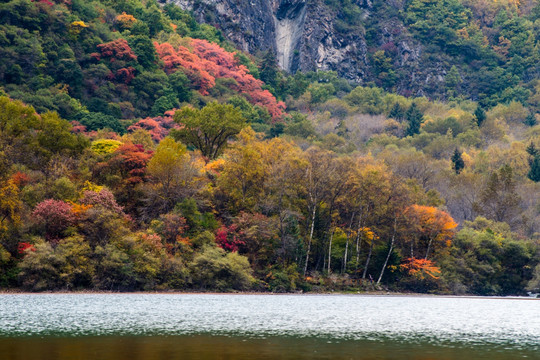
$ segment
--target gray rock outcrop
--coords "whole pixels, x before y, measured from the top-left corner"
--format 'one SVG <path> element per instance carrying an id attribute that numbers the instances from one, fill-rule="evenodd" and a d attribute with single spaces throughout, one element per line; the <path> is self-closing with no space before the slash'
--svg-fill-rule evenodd
<path id="1" fill-rule="evenodd" d="M 319 0 L 247 0 L 243 1 L 227 0 L 171 0 L 183 9 L 192 11 L 198 21 L 210 23 L 220 29 L 226 38 L 233 42 L 240 49 L 255 54 L 268 50 L 273 50 L 280 66 L 288 72 L 322 70 L 334 70 L 351 81 L 361 81 L 365 76 L 367 65 L 367 48 L 364 37 L 359 31 L 342 35 L 334 31 L 336 15 Z M 370 6 L 371 0 L 360 0 L 361 6 Z"/>

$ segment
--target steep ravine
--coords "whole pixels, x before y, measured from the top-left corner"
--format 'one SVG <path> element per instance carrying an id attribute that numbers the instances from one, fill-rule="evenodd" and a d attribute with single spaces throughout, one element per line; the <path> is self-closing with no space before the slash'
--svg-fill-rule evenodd
<path id="1" fill-rule="evenodd" d="M 294 4 L 289 3 L 291 2 L 283 2 L 274 17 L 275 25 L 275 42 L 278 64 L 286 71 L 291 72 L 295 53 L 299 51 L 300 42 L 302 38 L 304 25 L 306 16 L 306 10 L 305 1 L 301 1 Z"/>

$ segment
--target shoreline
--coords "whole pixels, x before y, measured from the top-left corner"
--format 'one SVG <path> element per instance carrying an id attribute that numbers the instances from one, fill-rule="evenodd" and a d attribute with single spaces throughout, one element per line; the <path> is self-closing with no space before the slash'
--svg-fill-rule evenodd
<path id="1" fill-rule="evenodd" d="M 540 297 L 524 296 L 500 296 L 464 295 L 440 294 L 410 293 L 379 291 L 351 292 L 289 292 L 285 293 L 263 292 L 248 291 L 244 292 L 240 291 L 233 292 L 197 291 L 127 291 L 123 292 L 119 291 L 93 290 L 78 290 L 72 291 L 64 290 L 54 291 L 32 292 L 15 289 L 1 289 L 0 295 L 240 295 L 290 296 L 365 296 L 388 297 L 414 297 L 437 298 L 457 298 L 480 299 L 522 300 L 540 300 Z"/>

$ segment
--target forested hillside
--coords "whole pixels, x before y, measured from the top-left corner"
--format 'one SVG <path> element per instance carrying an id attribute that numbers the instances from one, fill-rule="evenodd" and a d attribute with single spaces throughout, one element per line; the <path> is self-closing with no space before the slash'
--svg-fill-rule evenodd
<path id="1" fill-rule="evenodd" d="M 484 106 L 496 106 L 499 102 L 516 101 L 525 102 L 529 99 L 538 106 L 538 100 L 532 100 L 538 92 L 536 81 L 540 68 L 538 17 L 540 13 L 537 0 L 438 0 L 254 0 L 246 3 L 230 0 L 168 0 L 194 12 L 196 19 L 219 27 L 225 36 L 241 48 L 256 54 L 272 49 L 276 50 L 281 68 L 293 71 L 337 70 L 339 76 L 363 84 L 373 84 L 386 90 L 407 96 L 426 96 L 430 98 L 447 100 L 457 97 L 471 98 Z"/>
<path id="2" fill-rule="evenodd" d="M 537 2 L 411 1 L 395 14 L 379 2 L 327 1 L 325 5 L 336 14 L 341 31 L 364 31 L 373 67 L 360 81 L 345 80 L 337 71 L 282 72 L 274 52 L 243 53 L 216 28 L 196 21 L 201 12 L 188 12 L 175 5 L 149 1 L 16 0 L 0 2 L 0 288 L 18 288 L 35 291 L 89 289 L 116 291 L 186 289 L 202 290 L 311 291 L 383 289 L 458 294 L 505 295 L 540 291 L 540 111 L 539 49 L 540 7 Z M 424 59 L 450 67 L 442 86 L 414 85 L 423 92 L 405 92 L 412 70 L 400 65 L 391 45 L 377 46 L 384 22 L 393 15 L 407 23 L 406 36 L 422 45 Z"/>

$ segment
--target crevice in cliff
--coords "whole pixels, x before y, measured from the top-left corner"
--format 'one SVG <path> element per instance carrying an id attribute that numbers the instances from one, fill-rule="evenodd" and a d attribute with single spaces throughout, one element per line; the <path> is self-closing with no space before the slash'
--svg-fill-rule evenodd
<path id="1" fill-rule="evenodd" d="M 274 16 L 276 33 L 275 32 L 277 59 L 282 69 L 291 72 L 293 66 L 293 62 L 295 51 L 299 50 L 299 44 L 303 34 L 303 29 L 306 16 L 306 7 L 305 1 L 290 1 L 283 1 Z"/>

